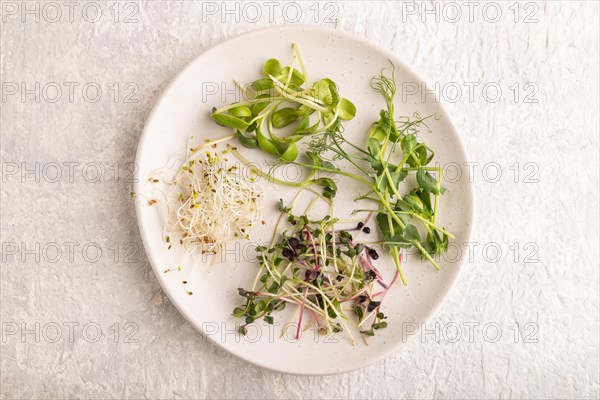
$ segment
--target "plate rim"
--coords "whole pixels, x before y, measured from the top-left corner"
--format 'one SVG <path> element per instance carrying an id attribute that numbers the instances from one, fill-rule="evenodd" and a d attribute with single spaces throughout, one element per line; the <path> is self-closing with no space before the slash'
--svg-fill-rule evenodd
<path id="1" fill-rule="evenodd" d="M 430 90 L 429 85 L 417 71 L 396 55 L 382 46 L 363 37 L 353 33 L 327 27 L 301 24 L 266 27 L 247 31 L 222 40 L 201 52 L 186 64 L 173 76 L 156 101 L 144 124 L 138 143 L 134 163 L 139 166 L 142 155 L 142 150 L 149 139 L 149 128 L 166 98 L 169 91 L 181 77 L 197 62 L 203 58 L 209 56 L 214 50 L 231 42 L 252 34 L 267 31 L 273 32 L 298 30 L 303 31 L 309 30 L 326 35 L 334 34 L 347 39 L 356 41 L 368 47 L 374 47 L 395 63 L 410 71 Z M 180 314 L 205 338 L 229 354 L 258 367 L 274 372 L 298 376 L 325 376 L 336 375 L 350 372 L 367 367 L 388 357 L 397 351 L 415 335 L 411 335 L 405 340 L 391 345 L 380 354 L 367 360 L 362 360 L 351 366 L 325 373 L 295 372 L 273 368 L 269 364 L 248 358 L 232 351 L 204 332 L 201 326 L 197 324 L 168 288 L 164 275 L 160 270 L 156 261 L 149 253 L 149 233 L 143 219 L 141 202 L 135 201 L 136 218 L 145 253 L 154 273 L 163 291 Z M 464 256 L 455 267 L 458 271 L 452 278 L 438 302 L 425 313 L 422 319 L 423 323 L 431 320 L 445 302 L 462 275 L 466 260 Z M 468 171 L 469 182 L 466 186 L 469 192 L 468 197 L 469 202 L 467 215 L 471 222 L 466 230 L 467 241 L 471 240 L 475 223 L 475 216 L 476 201 L 474 184 Z M 441 98 L 437 104 L 447 119 L 452 129 L 456 132 L 459 151 L 465 160 L 469 160 L 467 150 L 457 127 L 447 110 Z M 135 194 L 142 191 L 142 180 L 138 178 L 134 185 Z M 420 325 L 415 333 L 420 331 Z"/>

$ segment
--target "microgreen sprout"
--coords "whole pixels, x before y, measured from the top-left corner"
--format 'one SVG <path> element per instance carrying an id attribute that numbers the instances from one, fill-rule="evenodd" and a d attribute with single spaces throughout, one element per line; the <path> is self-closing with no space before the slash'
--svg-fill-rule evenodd
<path id="1" fill-rule="evenodd" d="M 366 336 L 373 336 L 373 330 L 386 328 L 385 315 L 380 311 L 383 294 L 392 286 L 384 283 L 378 270 L 368 259 L 373 250 L 355 241 L 348 231 L 338 229 L 339 220 L 328 215 L 319 220 L 310 220 L 307 215 L 296 215 L 281 201 L 279 207 L 283 219 L 288 222 L 288 227 L 278 232 L 279 238 L 271 247 L 261 246 L 256 247 L 259 270 L 252 290 L 238 289 L 239 295 L 245 299 L 245 304 L 234 309 L 233 316 L 245 319 L 245 324 L 239 331 L 244 333 L 248 324 L 260 319 L 270 324 L 274 321 L 272 314 L 289 306 L 297 307 L 296 339 L 300 338 L 302 328 L 307 329 L 314 325 L 321 334 L 344 331 L 353 343 L 355 342 L 350 327 L 354 326 Z M 376 292 L 376 286 L 383 287 L 383 291 Z"/>
<path id="2" fill-rule="evenodd" d="M 349 141 L 340 132 L 327 132 L 311 140 L 309 154 L 314 163 L 308 168 L 331 172 L 350 177 L 369 186 L 369 192 L 356 199 L 373 201 L 378 205 L 376 221 L 383 238 L 384 247 L 389 251 L 395 261 L 402 282 L 406 285 L 406 280 L 401 268 L 400 257 L 400 249 L 416 248 L 424 259 L 428 260 L 437 270 L 441 268 L 432 256 L 446 252 L 449 238 L 455 238 L 452 234 L 436 224 L 438 197 L 446 191 L 441 185 L 442 170 L 436 166 L 429 166 L 434 157 L 434 151 L 423 142 L 418 142 L 417 136 L 423 128 L 431 132 L 427 124 L 428 118 L 438 118 L 434 115 L 422 117 L 416 112 L 412 117 L 401 117 L 399 121 L 395 120 L 394 99 L 397 90 L 394 78 L 394 65 L 390 77 L 383 72 L 371 80 L 371 88 L 383 96 L 387 107 L 381 110 L 379 120 L 371 125 L 366 150 Z M 359 171 L 360 175 L 322 167 L 327 163 L 334 160 L 344 160 Z M 399 192 L 399 187 L 409 173 L 415 173 L 418 186 L 412 189 L 409 194 L 402 196 Z M 424 228 L 426 235 L 424 240 L 412 220 L 417 220 Z M 437 180 L 429 171 L 437 173 Z"/>
<path id="3" fill-rule="evenodd" d="M 281 184 L 300 187 L 318 185 L 323 187 L 323 196 L 333 199 L 338 189 L 332 178 L 314 178 L 318 171 L 353 179 L 365 185 L 369 191 L 355 199 L 374 202 L 379 206 L 372 210 L 356 209 L 354 213 L 365 211 L 375 212 L 377 225 L 383 237 L 382 243 L 392 256 L 403 284 L 407 284 L 401 267 L 400 250 L 414 248 L 437 269 L 441 269 L 434 257 L 447 251 L 450 238 L 455 238 L 451 233 L 436 223 L 439 197 L 446 191 L 441 185 L 442 171 L 439 167 L 430 165 L 434 157 L 434 151 L 423 142 L 417 141 L 422 131 L 432 132 L 427 123 L 430 118 L 438 119 L 435 114 L 423 117 L 415 112 L 412 117 L 404 116 L 396 120 L 394 106 L 396 88 L 393 65 L 390 77 L 383 72 L 371 80 L 371 87 L 385 99 L 386 108 L 380 111 L 379 120 L 373 123 L 369 132 L 366 145 L 352 143 L 342 133 L 341 129 L 327 129 L 312 136 L 305 154 L 309 162 L 291 160 L 287 162 L 309 169 L 310 175 L 303 182 L 286 182 L 274 178 L 271 172 L 266 173 L 252 166 L 254 172 Z M 417 186 L 404 196 L 400 194 L 400 186 L 409 174 L 416 174 Z M 344 161 L 359 172 L 355 173 L 335 165 L 332 161 Z M 239 159 L 250 165 L 248 161 L 238 153 L 233 152 Z M 418 224 L 422 226 L 425 238 L 417 228 Z M 365 234 L 371 230 L 367 226 Z"/>
<path id="4" fill-rule="evenodd" d="M 226 242 L 238 237 L 248 238 L 247 228 L 252 226 L 261 216 L 260 203 L 261 187 L 243 178 L 234 166 L 229 166 L 223 152 L 216 151 L 217 144 L 235 138 L 231 136 L 209 141 L 189 150 L 185 159 L 174 174 L 169 167 L 162 170 L 161 180 L 150 178 L 168 185 L 164 193 L 166 210 L 165 232 L 164 241 L 169 244 L 169 250 L 174 242 L 166 232 L 177 234 L 179 243 L 191 252 L 199 248 L 203 254 L 217 254 Z"/>
<path id="5" fill-rule="evenodd" d="M 356 109 L 352 102 L 339 96 L 337 84 L 330 79 L 324 78 L 311 85 L 308 80 L 307 72 L 297 45 L 293 44 L 294 55 L 289 66 L 283 67 L 277 59 L 270 59 L 265 62 L 263 69 L 263 77 L 253 82 L 248 89 L 238 84 L 244 95 L 244 100 L 218 109 L 214 108 L 211 117 L 217 124 L 234 129 L 237 138 L 242 145 L 249 148 L 259 148 L 285 162 L 294 161 L 298 155 L 297 142 L 306 137 L 322 134 L 326 132 L 341 131 L 341 121 L 354 119 Z M 300 71 L 296 67 L 296 63 L 300 65 Z M 287 135 L 282 135 L 281 131 L 286 131 Z"/>

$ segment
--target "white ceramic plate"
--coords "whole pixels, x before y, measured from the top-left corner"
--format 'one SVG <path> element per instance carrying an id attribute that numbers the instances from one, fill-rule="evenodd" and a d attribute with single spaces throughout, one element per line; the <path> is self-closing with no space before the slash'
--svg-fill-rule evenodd
<path id="1" fill-rule="evenodd" d="M 146 252 L 161 285 L 171 300 L 190 323 L 220 346 L 233 354 L 262 367 L 287 373 L 316 375 L 338 373 L 363 367 L 392 353 L 411 337 L 410 333 L 433 314 L 443 301 L 457 278 L 464 256 L 456 257 L 456 248 L 450 250 L 451 256 L 441 260 L 442 271 L 438 272 L 430 265 L 410 255 L 404 267 L 409 286 L 396 285 L 388 294 L 382 310 L 388 315 L 388 328 L 377 332 L 367 346 L 360 339 L 354 347 L 342 333 L 327 337 L 315 335 L 312 330 L 304 333 L 298 342 L 293 337 L 293 329 L 280 339 L 287 316 L 274 314 L 278 325 L 272 328 L 257 321 L 245 337 L 235 333 L 240 321 L 230 315 L 234 307 L 243 303 L 237 292 L 238 287 L 251 288 L 257 265 L 252 261 L 254 245 L 242 242 L 228 247 L 224 263 L 211 266 L 205 262 L 193 267 L 177 244 L 170 251 L 162 239 L 163 224 L 156 207 L 148 207 L 144 198 L 138 197 L 136 204 L 138 221 Z M 291 43 L 298 42 L 311 80 L 328 77 L 338 83 L 342 96 L 350 98 L 358 108 L 356 118 L 345 125 L 345 133 L 357 141 L 364 141 L 370 124 L 378 119 L 379 110 L 384 107 L 383 99 L 369 88 L 370 79 L 391 61 L 396 65 L 396 80 L 400 89 L 403 82 L 415 83 L 423 90 L 422 80 L 396 56 L 358 37 L 328 29 L 309 27 L 279 27 L 250 32 L 226 41 L 202 53 L 180 73 L 165 91 L 148 119 L 138 147 L 137 162 L 139 169 L 137 192 L 149 192 L 147 179 L 152 171 L 166 164 L 173 155 L 184 153 L 189 135 L 195 135 L 195 143 L 229 134 L 228 129 L 216 126 L 209 118 L 210 109 L 236 100 L 232 78 L 248 83 L 258 78 L 265 60 L 274 57 L 288 63 L 292 55 Z M 456 129 L 442 106 L 430 94 L 424 103 L 419 93 L 403 99 L 400 93 L 396 100 L 397 115 L 417 113 L 427 115 L 437 112 L 442 118 L 429 124 L 433 131 L 427 134 L 426 142 L 436 151 L 436 161 L 443 165 L 450 163 L 465 166 L 466 154 Z M 473 191 L 464 167 L 462 179 L 443 182 L 447 190 L 440 204 L 438 221 L 456 235 L 455 245 L 469 241 L 473 219 Z M 279 198 L 290 200 L 297 190 L 267 185 L 263 205 L 266 225 L 258 225 L 251 233 L 253 241 L 259 242 L 270 238 L 277 213 L 276 204 Z M 357 206 L 352 200 L 365 189 L 350 181 L 342 181 L 335 201 L 338 216 L 344 217 Z M 376 263 L 389 283 L 395 271 L 393 261 L 382 256 Z M 246 155 L 259 162 L 265 159 L 264 153 L 240 147 Z"/>

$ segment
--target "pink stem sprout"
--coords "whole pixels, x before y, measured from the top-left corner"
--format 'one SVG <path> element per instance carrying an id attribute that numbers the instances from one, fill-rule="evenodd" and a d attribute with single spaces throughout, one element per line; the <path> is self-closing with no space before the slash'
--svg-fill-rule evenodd
<path id="1" fill-rule="evenodd" d="M 299 340 L 300 338 L 300 334 L 303 316 L 306 301 L 308 289 L 308 287 L 306 287 L 304 293 L 304 297 L 300 307 L 300 312 L 298 324 L 296 334 L 296 339 Z"/>

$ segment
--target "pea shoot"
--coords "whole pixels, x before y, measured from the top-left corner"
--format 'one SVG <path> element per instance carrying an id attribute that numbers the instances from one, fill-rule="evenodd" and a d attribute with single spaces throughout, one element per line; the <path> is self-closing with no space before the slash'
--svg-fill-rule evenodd
<path id="1" fill-rule="evenodd" d="M 371 80 L 371 87 L 384 98 L 387 107 L 380 111 L 379 120 L 373 123 L 369 132 L 366 150 L 352 143 L 338 132 L 327 132 L 311 141 L 309 155 L 313 162 L 308 168 L 332 172 L 352 178 L 365 184 L 370 190 L 356 200 L 369 200 L 379 206 L 374 209 L 358 209 L 353 212 L 369 211 L 377 213 L 377 225 L 383 237 L 383 245 L 392 255 L 403 283 L 407 284 L 400 264 L 400 249 L 416 248 L 424 259 L 428 260 L 437 270 L 441 269 L 433 256 L 447 252 L 449 238 L 455 238 L 452 234 L 436 224 L 438 198 L 446 191 L 441 185 L 442 171 L 439 167 L 430 165 L 434 157 L 434 151 L 423 142 L 418 141 L 418 135 L 423 128 L 429 132 L 428 119 L 438 117 L 434 115 L 422 117 L 416 112 L 412 117 L 404 116 L 397 121 L 395 117 L 394 102 L 396 89 L 393 64 L 391 76 L 386 76 L 383 72 Z M 358 175 L 322 166 L 335 159 L 344 160 L 356 168 L 362 174 Z M 400 184 L 404 182 L 409 173 L 416 173 L 417 186 L 404 196 L 399 193 Z M 422 239 L 420 232 L 413 223 L 416 219 L 423 227 L 427 235 Z M 353 153 L 349 153 L 345 148 L 350 148 Z M 437 179 L 430 173 L 437 173 Z"/>

